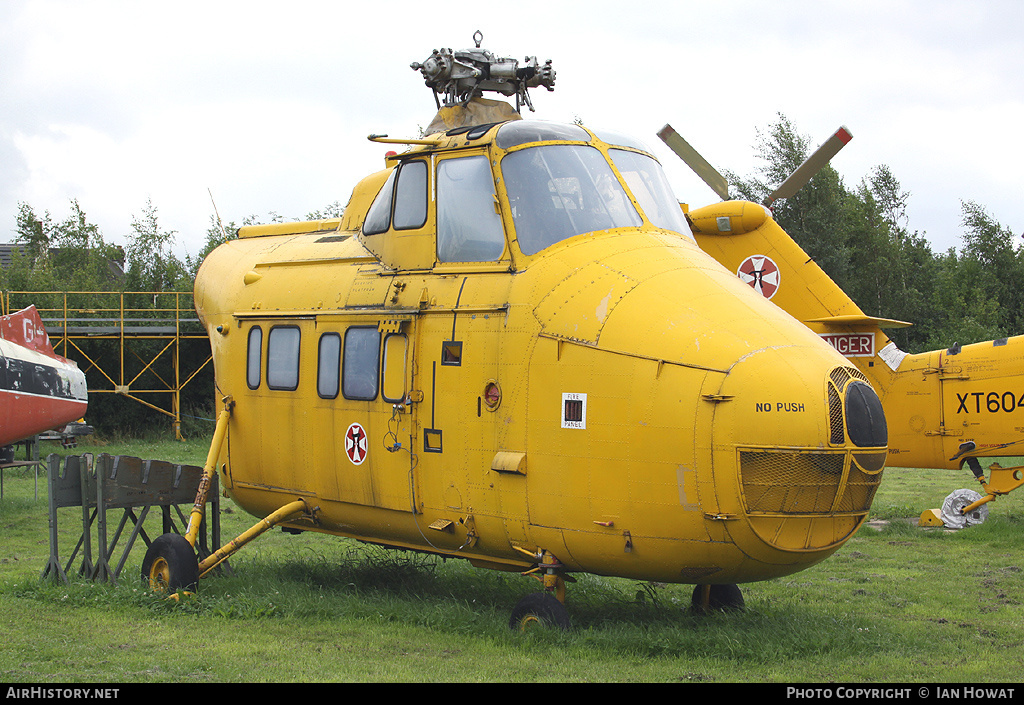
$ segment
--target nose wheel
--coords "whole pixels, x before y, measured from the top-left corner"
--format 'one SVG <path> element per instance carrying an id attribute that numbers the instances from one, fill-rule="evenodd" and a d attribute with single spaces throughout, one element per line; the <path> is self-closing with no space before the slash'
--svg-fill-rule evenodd
<path id="1" fill-rule="evenodd" d="M 566 580 L 574 582 L 572 577 L 564 573 L 562 564 L 555 556 L 546 550 L 528 551 L 519 547 L 515 548 L 536 561 L 535 566 L 521 575 L 534 578 L 543 585 L 545 591 L 530 594 L 521 599 L 512 610 L 509 625 L 513 631 L 525 632 L 533 628 L 549 628 L 553 627 L 568 631 L 571 626 L 568 612 L 564 605 Z"/>
<path id="2" fill-rule="evenodd" d="M 741 591 L 736 584 L 711 584 L 709 585 L 697 585 L 694 589 L 691 602 L 692 610 L 697 613 L 706 613 L 712 611 L 739 611 L 744 609 L 745 605 Z"/>

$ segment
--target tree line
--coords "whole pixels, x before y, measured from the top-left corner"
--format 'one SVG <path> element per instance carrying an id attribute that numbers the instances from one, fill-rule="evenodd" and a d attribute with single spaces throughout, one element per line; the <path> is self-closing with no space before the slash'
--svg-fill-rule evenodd
<path id="1" fill-rule="evenodd" d="M 152 429 L 170 429 L 170 417 L 156 408 L 169 411 L 169 388 L 176 376 L 174 364 L 188 382 L 180 391 L 180 410 L 185 437 L 212 431 L 214 397 L 212 365 L 207 364 L 211 348 L 192 308 L 191 294 L 196 274 L 205 256 L 224 241 L 237 237 L 239 226 L 232 222 L 223 226 L 212 216 L 202 251 L 196 256 L 176 254 L 177 232 L 162 225 L 156 206 L 148 200 L 132 220 L 123 246 L 108 241 L 95 223 L 91 223 L 79 202 L 72 198 L 68 215 L 61 219 L 20 202 L 16 218 L 16 233 L 10 266 L 0 268 L 0 288 L 15 311 L 33 303 L 52 327 L 67 324 L 74 336 L 63 344 L 55 343 L 56 352 L 75 361 L 86 374 L 90 390 L 114 391 L 113 379 L 122 377 L 142 404 L 116 393 L 90 393 L 87 421 L 104 433 L 141 435 Z M 167 339 L 151 339 L 157 333 L 143 324 L 180 331 L 175 354 L 168 352 Z M 128 337 L 123 344 L 110 330 L 117 330 L 119 321 L 130 327 L 144 328 L 150 337 Z M 335 202 L 324 209 L 306 215 L 309 220 L 340 216 L 341 206 Z M 241 225 L 284 220 L 273 212 L 266 217 L 248 216 Z"/>
<path id="2" fill-rule="evenodd" d="M 12 266 L 0 269 L 0 291 L 112 291 L 191 292 L 198 269 L 206 255 L 222 243 L 237 236 L 240 227 L 260 223 L 284 222 L 284 218 L 273 211 L 264 217 L 249 215 L 238 225 L 233 221 L 223 225 L 212 215 L 206 231 L 203 248 L 196 256 L 175 254 L 178 232 L 166 229 L 160 221 L 157 207 L 148 199 L 139 213 L 133 214 L 124 245 L 118 245 L 105 239 L 98 226 L 90 222 L 78 199 L 70 199 L 69 215 L 63 219 L 56 219 L 48 210 L 40 213 L 28 203 L 22 202 L 18 205 L 14 243 L 21 247 L 12 254 Z M 305 215 L 308 220 L 340 217 L 344 207 L 337 201 Z"/>
<path id="3" fill-rule="evenodd" d="M 961 202 L 961 246 L 935 253 L 925 235 L 910 226 L 908 212 L 910 196 L 887 166 L 881 164 L 854 186 L 848 186 L 832 166 L 825 167 L 794 196 L 773 204 L 774 218 L 867 314 L 912 322 L 914 326 L 888 331 L 898 346 L 911 353 L 1024 333 L 1024 292 L 1013 283 L 1024 279 L 1024 253 L 1019 239 L 975 201 Z M 223 226 L 211 215 L 202 251 L 195 256 L 174 254 L 178 233 L 161 225 L 156 206 L 148 200 L 131 222 L 123 247 L 109 242 L 73 198 L 68 216 L 62 221 L 23 202 L 18 205 L 15 242 L 23 246 L 11 266 L 0 271 L 0 290 L 45 291 L 191 291 L 196 272 L 206 254 L 223 242 L 236 236 L 239 226 L 233 221 Z M 757 133 L 755 149 L 759 164 L 753 175 L 743 177 L 726 171 L 732 197 L 759 202 L 801 164 L 810 152 L 810 141 L 781 113 L 777 121 Z M 341 216 L 344 206 L 337 201 L 304 217 L 309 220 Z M 240 225 L 285 220 L 273 211 L 264 217 L 247 216 Z M 113 275 L 109 262 L 124 262 L 123 276 Z"/>

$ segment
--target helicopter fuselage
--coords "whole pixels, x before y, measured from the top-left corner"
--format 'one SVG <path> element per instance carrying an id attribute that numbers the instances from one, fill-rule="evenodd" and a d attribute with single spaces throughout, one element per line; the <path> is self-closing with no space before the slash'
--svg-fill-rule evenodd
<path id="1" fill-rule="evenodd" d="M 342 220 L 249 227 L 206 259 L 196 280 L 196 307 L 211 337 L 218 392 L 233 401 L 220 482 L 237 504 L 260 517 L 299 497 L 316 508 L 313 518 L 287 524 L 389 546 L 463 557 L 485 567 L 523 571 L 541 551 L 555 555 L 565 570 L 679 583 L 741 583 L 789 574 L 826 558 L 847 540 L 866 517 L 885 462 L 887 437 L 881 405 L 862 374 L 812 331 L 761 296 L 699 249 L 656 161 L 638 143 L 574 125 L 514 120 L 438 132 L 387 159 L 387 168 L 357 185 Z"/>

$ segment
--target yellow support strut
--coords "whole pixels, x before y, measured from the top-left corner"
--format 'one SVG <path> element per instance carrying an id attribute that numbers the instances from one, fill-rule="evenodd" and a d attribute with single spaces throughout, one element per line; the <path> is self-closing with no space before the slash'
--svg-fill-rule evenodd
<path id="1" fill-rule="evenodd" d="M 226 436 L 229 420 L 234 403 L 229 397 L 224 399 L 224 406 L 218 418 L 217 424 L 199 485 L 194 506 L 191 512 L 185 537 L 189 544 L 195 547 L 208 493 L 220 454 L 221 447 Z"/>
<path id="2" fill-rule="evenodd" d="M 976 472 L 976 478 L 986 492 L 986 496 L 963 508 L 961 513 L 966 514 L 999 496 L 1005 495 L 1014 490 L 1024 485 L 1024 467 L 1020 466 L 1010 467 L 1003 467 L 997 463 L 993 463 L 989 467 L 990 474 L 987 482 L 982 474 Z"/>
<path id="3" fill-rule="evenodd" d="M 252 527 L 199 563 L 199 578 L 203 577 L 228 557 L 254 539 L 275 526 L 307 511 L 307 504 L 301 499 L 285 505 L 260 521 Z"/>

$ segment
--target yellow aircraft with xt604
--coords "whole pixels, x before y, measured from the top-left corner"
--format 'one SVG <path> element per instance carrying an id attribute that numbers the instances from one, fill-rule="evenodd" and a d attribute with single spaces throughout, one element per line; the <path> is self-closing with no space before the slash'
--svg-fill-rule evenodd
<path id="1" fill-rule="evenodd" d="M 208 480 L 200 488 L 188 532 L 154 540 L 143 567 L 143 579 L 168 589 L 188 588 L 232 552 L 271 526 L 338 535 L 389 547 L 468 559 L 474 566 L 520 572 L 538 579 L 543 589 L 527 596 L 511 611 L 513 629 L 540 622 L 567 627 L 565 582 L 578 572 L 694 585 L 695 606 L 742 606 L 738 584 L 791 574 L 829 557 L 856 531 L 866 517 L 886 460 L 887 434 L 881 403 L 861 372 L 818 335 L 757 293 L 699 248 L 657 161 L 636 140 L 575 125 L 521 119 L 529 87 L 554 87 L 551 64 L 499 58 L 479 48 L 437 51 L 417 68 L 435 93 L 440 111 L 420 139 L 370 138 L 405 148 L 386 157 L 384 169 L 358 183 L 340 220 L 247 227 L 205 259 L 195 284 L 196 307 L 211 339 L 221 411 L 206 467 L 236 503 L 263 520 L 200 564 L 193 548 Z M 480 97 L 482 89 L 516 97 L 516 106 Z"/>
<path id="2" fill-rule="evenodd" d="M 659 137 L 720 195 L 724 201 L 688 212 L 687 217 L 699 246 L 761 295 L 802 321 L 857 367 L 881 397 L 887 421 L 889 462 L 893 466 L 916 468 L 959 468 L 967 464 L 985 493 L 959 489 L 947 496 L 942 509 L 927 509 L 921 516 L 921 524 L 957 528 L 983 522 L 987 513 L 986 503 L 1024 485 L 1024 467 L 990 464 L 987 480 L 979 459 L 1024 456 L 1024 335 L 916 354 L 903 353 L 883 331 L 911 323 L 867 316 L 773 219 L 769 206 L 778 199 L 792 196 L 853 137 L 842 126 L 761 204 L 728 199 L 727 181 L 696 152 L 669 124 L 659 132 Z"/>

